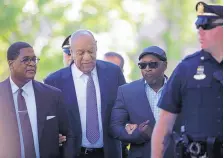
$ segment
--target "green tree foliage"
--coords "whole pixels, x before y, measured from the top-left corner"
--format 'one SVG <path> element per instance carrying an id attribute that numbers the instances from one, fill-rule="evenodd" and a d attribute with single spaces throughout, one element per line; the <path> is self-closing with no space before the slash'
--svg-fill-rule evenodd
<path id="1" fill-rule="evenodd" d="M 138 2 L 144 5 L 151 5 L 147 0 L 106 0 L 102 1 L 96 0 L 83 0 L 81 4 L 76 1 L 67 1 L 65 2 L 57 0 L 30 0 L 29 2 L 34 2 L 34 5 L 26 6 L 29 0 L 22 0 L 15 1 L 5 0 L 0 0 L 0 12 L 1 10 L 0 23 L 0 82 L 9 75 L 8 65 L 6 61 L 6 52 L 10 44 L 17 41 L 25 41 L 33 45 L 37 54 L 41 60 L 38 66 L 38 72 L 36 78 L 40 81 L 50 73 L 59 69 L 63 66 L 62 62 L 61 43 L 63 39 L 77 29 L 89 29 L 96 33 L 106 32 L 110 31 L 114 20 L 121 19 L 129 23 L 134 34 L 138 35 L 142 28 L 143 20 L 147 13 L 139 13 L 137 20 L 134 18 L 135 10 L 133 10 L 133 14 L 131 15 L 124 6 L 124 1 Z M 165 1 L 158 1 L 160 15 L 164 17 L 163 21 L 166 27 L 161 36 L 160 39 L 165 45 L 170 60 L 179 60 L 182 56 L 182 52 L 185 47 L 189 46 L 196 41 L 192 28 L 192 24 L 195 17 L 195 12 L 194 8 L 195 4 L 195 0 L 167 0 Z M 139 51 L 143 48 L 150 45 L 158 45 L 156 43 L 147 38 L 140 37 L 132 40 L 136 40 L 136 45 L 132 50 L 128 50 L 127 54 L 130 60 L 129 64 L 131 69 L 130 77 L 132 80 L 140 78 L 140 74 L 136 64 Z M 222 0 L 210 0 L 214 3 L 222 3 Z M 115 14 L 117 18 L 109 18 L 111 14 Z M 112 43 L 110 47 L 112 49 L 117 48 Z"/>

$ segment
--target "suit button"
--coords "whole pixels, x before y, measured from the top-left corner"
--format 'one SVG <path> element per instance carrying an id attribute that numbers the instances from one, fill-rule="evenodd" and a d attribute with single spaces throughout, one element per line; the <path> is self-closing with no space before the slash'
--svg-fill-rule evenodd
<path id="1" fill-rule="evenodd" d="M 218 111 L 222 110 L 220 109 L 222 108 L 218 108 Z"/>
<path id="2" fill-rule="evenodd" d="M 219 123 L 222 121 L 218 120 L 216 121 Z"/>
<path id="3" fill-rule="evenodd" d="M 217 99 L 220 99 L 222 97 L 218 96 L 217 95 Z"/>

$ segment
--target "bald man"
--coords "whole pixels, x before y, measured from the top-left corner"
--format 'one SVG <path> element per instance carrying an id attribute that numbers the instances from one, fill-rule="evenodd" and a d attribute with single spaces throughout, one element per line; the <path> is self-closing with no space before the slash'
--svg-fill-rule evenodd
<path id="1" fill-rule="evenodd" d="M 109 122 L 111 110 L 116 98 L 118 86 L 125 84 L 125 80 L 120 68 L 113 64 L 104 61 L 96 60 L 97 50 L 97 42 L 91 32 L 87 30 L 78 30 L 71 35 L 70 42 L 71 53 L 73 60 L 72 64 L 68 67 L 60 70 L 52 74 L 45 79 L 45 83 L 56 87 L 62 90 L 65 101 L 69 108 L 69 116 L 72 126 L 73 133 L 76 137 L 76 146 L 73 147 L 76 154 L 76 158 L 121 158 L 121 143 L 108 135 Z"/>

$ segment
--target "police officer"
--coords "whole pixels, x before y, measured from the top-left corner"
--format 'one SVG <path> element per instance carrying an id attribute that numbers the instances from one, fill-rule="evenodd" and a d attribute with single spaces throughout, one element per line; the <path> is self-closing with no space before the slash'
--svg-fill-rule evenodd
<path id="1" fill-rule="evenodd" d="M 218 158 L 222 157 L 223 125 L 223 83 L 222 79 L 223 73 L 223 13 L 223 6 L 213 5 L 208 5 L 203 2 L 199 2 L 196 6 L 196 10 L 198 13 L 198 17 L 195 24 L 198 30 L 199 38 L 201 46 L 201 50 L 187 57 L 176 67 L 163 92 L 161 100 L 159 102 L 159 106 L 161 110 L 160 118 L 154 129 L 152 139 L 152 158 L 162 158 L 165 150 L 169 143 L 170 137 L 172 133 L 172 129 L 177 116 L 180 112 L 183 114 L 182 129 L 182 135 L 179 141 L 180 145 L 182 145 L 181 152 L 176 153 L 176 157 L 188 158 L 189 157 Z"/>
<path id="2" fill-rule="evenodd" d="M 70 65 L 72 58 L 71 59 L 70 47 L 69 40 L 71 36 L 70 34 L 67 38 L 66 36 L 66 38 L 62 44 L 63 56 L 63 60 L 64 66 L 66 66 Z"/>

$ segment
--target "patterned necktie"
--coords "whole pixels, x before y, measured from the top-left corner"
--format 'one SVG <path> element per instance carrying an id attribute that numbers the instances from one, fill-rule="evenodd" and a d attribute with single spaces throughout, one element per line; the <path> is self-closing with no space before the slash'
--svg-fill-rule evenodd
<path id="1" fill-rule="evenodd" d="M 96 143 L 100 136 L 99 127 L 98 116 L 97 103 L 96 96 L 96 92 L 94 82 L 92 77 L 91 74 L 87 74 L 88 76 L 86 95 L 86 136 L 89 142 L 92 144 Z"/>
<path id="2" fill-rule="evenodd" d="M 33 135 L 30 121 L 29 117 L 25 100 L 23 96 L 22 95 L 22 89 L 19 89 L 18 92 L 17 101 L 18 99 L 18 108 L 20 121 L 22 132 L 24 146 L 25 154 L 25 158 L 36 158 L 36 155 L 34 145 Z"/>

